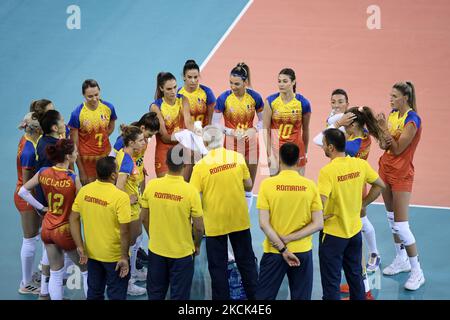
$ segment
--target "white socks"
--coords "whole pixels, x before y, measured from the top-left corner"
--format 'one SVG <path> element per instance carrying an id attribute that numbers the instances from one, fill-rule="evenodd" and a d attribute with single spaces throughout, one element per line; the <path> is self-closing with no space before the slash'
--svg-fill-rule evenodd
<path id="1" fill-rule="evenodd" d="M 367 216 L 361 218 L 362 224 L 362 234 L 367 246 L 369 253 L 374 253 L 378 254 L 378 252 L 376 242 L 376 237 L 375 230 L 372 224 L 369 220 Z"/>
<path id="2" fill-rule="evenodd" d="M 143 236 L 141 235 L 140 234 L 136 240 L 136 243 L 132 246 L 130 248 L 131 255 L 130 256 L 130 263 L 131 265 L 130 270 L 131 276 L 134 276 L 136 273 L 136 267 L 137 253 L 142 241 Z"/>
<path id="3" fill-rule="evenodd" d="M 411 257 L 409 257 L 410 264 L 411 266 L 411 270 L 419 270 L 421 269 L 419 260 L 418 259 L 418 254 L 417 256 Z"/>
<path id="4" fill-rule="evenodd" d="M 21 250 L 22 277 L 22 285 L 25 286 L 31 282 L 32 278 L 32 274 L 36 248 L 37 241 L 39 240 L 39 235 L 32 238 L 23 238 Z"/>
<path id="5" fill-rule="evenodd" d="M 50 273 L 49 288 L 48 288 L 51 300 L 62 300 L 63 298 L 63 286 L 64 268 L 60 268 L 62 269 L 56 271 L 50 270 Z"/>
<path id="6" fill-rule="evenodd" d="M 88 271 L 85 271 L 81 273 L 83 278 L 83 288 L 86 300 L 87 299 L 88 285 Z"/>
<path id="7" fill-rule="evenodd" d="M 248 211 L 250 212 L 252 207 L 253 200 L 253 196 L 252 192 L 245 192 L 245 195 L 248 207 Z"/>

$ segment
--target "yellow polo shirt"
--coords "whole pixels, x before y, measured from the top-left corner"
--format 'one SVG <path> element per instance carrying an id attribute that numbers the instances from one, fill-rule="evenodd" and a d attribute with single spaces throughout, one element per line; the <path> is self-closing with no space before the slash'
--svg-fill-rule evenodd
<path id="1" fill-rule="evenodd" d="M 291 170 L 283 170 L 276 176 L 268 178 L 262 181 L 259 189 L 256 207 L 261 210 L 268 210 L 270 215 L 270 223 L 273 229 L 280 235 L 287 235 L 300 229 L 312 222 L 312 212 L 319 211 L 323 209 L 318 190 L 314 182 L 300 175 L 297 171 Z M 295 253 L 306 252 L 312 250 L 312 235 L 302 239 L 288 243 L 287 246 L 288 250 Z M 275 253 L 279 254 L 279 251 L 270 244 L 270 240 L 266 237 L 263 243 L 263 249 L 265 253 Z"/>
<path id="2" fill-rule="evenodd" d="M 348 157 L 339 157 L 334 159 L 320 170 L 319 174 L 318 183 L 319 193 L 329 198 L 325 204 L 324 215 L 333 214 L 333 216 L 324 222 L 324 233 L 343 238 L 351 238 L 361 230 L 362 226 L 360 215 L 362 204 L 362 197 L 363 187 L 365 183 L 372 183 L 378 179 L 378 174 L 370 165 L 366 160 L 346 156 Z"/>
<path id="3" fill-rule="evenodd" d="M 191 255 L 195 252 L 195 247 L 193 242 L 191 217 L 201 217 L 203 214 L 199 192 L 194 187 L 185 181 L 182 176 L 175 176 L 167 174 L 165 177 L 154 179 L 148 183 L 143 194 L 141 203 L 142 207 L 149 209 L 149 239 L 148 246 L 151 251 L 158 255 L 170 258 L 181 258 Z"/>
<path id="4" fill-rule="evenodd" d="M 80 213 L 83 225 L 84 236 L 88 258 L 104 262 L 116 262 L 120 260 L 121 254 L 120 224 L 125 224 L 131 222 L 131 212 L 129 196 L 124 192 L 111 183 L 102 182 L 97 180 L 82 187 L 78 193 L 76 198 L 72 206 L 72 210 Z"/>
<path id="5" fill-rule="evenodd" d="M 250 220 L 245 195 L 243 180 L 251 177 L 243 156 L 236 152 L 222 148 L 210 150 L 207 155 L 203 158 L 194 166 L 190 182 L 202 195 L 202 204 L 204 212 L 204 216 L 205 232 L 207 236 L 218 236 L 250 228 Z"/>

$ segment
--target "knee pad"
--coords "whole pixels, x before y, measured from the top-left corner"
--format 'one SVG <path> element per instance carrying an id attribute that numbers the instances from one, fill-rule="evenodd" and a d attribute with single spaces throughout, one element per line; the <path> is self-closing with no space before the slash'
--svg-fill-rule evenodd
<path id="1" fill-rule="evenodd" d="M 395 234 L 396 232 L 394 229 L 394 213 L 392 212 L 387 212 L 387 216 L 388 222 L 392 232 L 393 233 Z"/>
<path id="2" fill-rule="evenodd" d="M 395 222 L 394 225 L 393 229 L 394 229 L 396 234 L 398 235 L 404 246 L 408 246 L 413 244 L 416 242 L 414 236 L 411 231 L 409 226 L 409 222 L 405 221 L 407 222 Z"/>

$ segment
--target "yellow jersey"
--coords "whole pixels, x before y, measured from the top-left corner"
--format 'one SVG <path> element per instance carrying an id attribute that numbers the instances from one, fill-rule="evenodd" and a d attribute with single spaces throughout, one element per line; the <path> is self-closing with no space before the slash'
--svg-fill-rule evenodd
<path id="1" fill-rule="evenodd" d="M 202 203 L 204 214 L 205 235 L 210 236 L 215 236 L 224 235 L 232 232 L 244 230 L 250 228 L 250 220 L 245 195 L 243 180 L 250 178 L 249 170 L 242 155 L 236 152 L 222 148 L 212 150 L 194 166 L 190 182 L 202 195 Z"/>
<path id="2" fill-rule="evenodd" d="M 121 252 L 120 224 L 125 224 L 131 222 L 131 215 L 130 200 L 128 195 L 113 184 L 97 180 L 82 187 L 78 193 L 72 206 L 73 211 L 80 213 L 83 226 L 83 231 L 88 258 L 104 262 L 116 262 L 120 260 Z"/>
<path id="3" fill-rule="evenodd" d="M 378 174 L 370 165 L 366 160 L 347 156 L 348 157 L 338 157 L 334 159 L 320 170 L 319 174 L 318 183 L 319 193 L 328 198 L 325 204 L 324 215 L 333 214 L 333 216 L 324 222 L 324 233 L 343 238 L 350 238 L 357 234 L 361 230 L 362 226 L 360 215 L 362 204 L 362 195 L 364 183 L 372 183 L 378 179 Z"/>
<path id="4" fill-rule="evenodd" d="M 295 170 L 282 170 L 277 176 L 271 177 L 262 181 L 260 187 L 256 207 L 261 210 L 268 210 L 270 217 L 270 223 L 273 229 L 280 235 L 287 235 L 300 229 L 312 222 L 312 212 L 319 211 L 323 209 L 318 190 L 314 182 L 302 176 Z M 306 252 L 312 250 L 312 235 L 289 243 L 287 245 L 288 250 L 295 253 Z M 270 244 L 270 240 L 266 237 L 263 243 L 263 249 L 265 253 L 274 253 L 279 254 L 279 251 Z"/>
<path id="5" fill-rule="evenodd" d="M 202 128 L 209 124 L 208 113 L 208 107 L 216 103 L 216 99 L 214 94 L 210 88 L 206 86 L 200 84 L 195 91 L 189 92 L 183 87 L 178 90 L 178 93 L 186 97 L 189 101 L 190 109 L 190 113 L 192 122 L 198 121 L 202 121 Z"/>
<path id="6" fill-rule="evenodd" d="M 125 186 L 125 192 L 129 195 L 135 195 L 139 199 L 140 194 L 139 193 L 140 176 L 140 172 L 135 162 L 131 156 L 127 153 L 120 149 L 116 156 L 116 160 L 119 174 L 123 174 L 127 175 L 127 180 Z M 140 208 L 139 201 L 138 203 L 131 205 L 132 215 L 132 221 L 139 219 Z"/>
<path id="7" fill-rule="evenodd" d="M 168 174 L 164 177 L 151 180 L 147 185 L 143 194 L 142 201 L 142 208 L 149 208 L 149 233 L 150 235 L 148 245 L 149 250 L 158 255 L 171 258 L 182 258 L 193 254 L 195 250 L 192 234 L 192 230 L 191 217 L 199 217 L 203 216 L 200 196 L 196 188 L 184 181 L 183 176 L 174 176 Z"/>

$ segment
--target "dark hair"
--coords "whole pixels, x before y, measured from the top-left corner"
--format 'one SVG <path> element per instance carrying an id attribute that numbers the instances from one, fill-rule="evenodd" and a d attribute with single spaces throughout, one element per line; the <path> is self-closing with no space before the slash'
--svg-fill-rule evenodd
<path id="1" fill-rule="evenodd" d="M 334 128 L 329 128 L 331 129 L 326 129 L 323 133 L 324 136 L 326 141 L 328 145 L 333 145 L 338 152 L 345 152 L 346 140 L 344 133 L 338 129 Z"/>
<path id="2" fill-rule="evenodd" d="M 183 158 L 184 156 L 183 148 L 179 145 L 175 145 L 168 150 L 166 156 L 166 163 L 170 172 L 180 172 L 184 166 Z"/>
<path id="3" fill-rule="evenodd" d="M 411 82 L 405 81 L 407 82 L 398 82 L 394 84 L 393 88 L 398 90 L 399 91 L 404 95 L 408 96 L 408 105 L 416 112 L 417 112 L 416 99 L 415 94 L 415 90 L 414 86 Z"/>
<path id="4" fill-rule="evenodd" d="M 195 61 L 196 60 L 187 60 L 184 65 L 183 70 L 183 76 L 185 76 L 187 71 L 192 70 L 196 70 L 200 72 L 200 69 L 198 65 Z"/>
<path id="5" fill-rule="evenodd" d="M 134 122 L 130 125 L 138 127 L 141 127 L 143 124 L 146 130 L 155 131 L 159 131 L 160 127 L 159 119 L 158 118 L 156 113 L 154 112 L 149 112 L 147 113 L 146 113 L 141 117 L 139 121 Z"/>
<path id="6" fill-rule="evenodd" d="M 295 72 L 293 69 L 289 68 L 283 68 L 279 73 L 279 75 L 285 75 L 289 77 L 291 81 L 296 81 L 296 77 Z M 293 89 L 294 94 L 296 91 L 296 84 L 294 84 Z"/>
<path id="7" fill-rule="evenodd" d="M 116 162 L 114 157 L 110 156 L 106 156 L 106 157 L 99 159 L 96 164 L 96 169 L 97 177 L 101 180 L 108 180 L 115 171 L 116 173 Z"/>
<path id="8" fill-rule="evenodd" d="M 248 65 L 243 62 L 240 62 L 231 70 L 230 75 L 240 77 L 243 81 L 247 80 L 250 87 L 251 85 L 250 74 L 250 70 Z"/>
<path id="9" fill-rule="evenodd" d="M 59 120 L 61 117 L 60 113 L 56 110 L 49 110 L 43 114 L 38 120 L 40 125 L 43 132 L 43 134 L 48 134 L 52 133 L 52 126 L 57 125 Z"/>
<path id="10" fill-rule="evenodd" d="M 175 76 L 172 73 L 168 72 L 159 72 L 157 76 L 157 82 L 155 96 L 155 100 L 163 97 L 163 92 L 160 88 L 164 87 L 165 83 L 169 80 L 176 80 Z"/>
<path id="11" fill-rule="evenodd" d="M 48 105 L 52 103 L 52 101 L 45 99 L 41 99 L 39 100 L 35 100 L 30 104 L 29 111 L 33 113 L 32 117 L 35 119 L 39 119 L 45 112 L 47 110 L 45 110 Z"/>
<path id="12" fill-rule="evenodd" d="M 93 88 L 97 87 L 100 91 L 100 89 L 99 85 L 96 80 L 92 79 L 88 79 L 84 81 L 82 85 L 82 94 L 84 95 L 87 88 Z"/>
<path id="13" fill-rule="evenodd" d="M 333 90 L 333 91 L 331 95 L 331 97 L 334 95 L 344 95 L 347 103 L 348 101 L 348 96 L 345 90 L 341 89 L 337 89 Z"/>
<path id="14" fill-rule="evenodd" d="M 370 134 L 378 140 L 381 140 L 383 130 L 379 127 L 378 122 L 373 114 L 372 110 L 366 106 L 361 107 L 353 107 L 347 110 L 345 113 L 349 113 L 350 112 L 357 117 L 352 121 L 357 123 L 360 128 L 366 127 Z"/>
<path id="15" fill-rule="evenodd" d="M 142 132 L 140 128 L 132 125 L 128 126 L 124 124 L 120 125 L 120 127 L 122 132 L 121 136 L 122 135 L 125 147 L 126 146 L 128 146 L 131 141 L 136 141 L 139 135 L 143 133 Z"/>
<path id="16" fill-rule="evenodd" d="M 66 155 L 69 155 L 73 153 L 75 149 L 75 145 L 73 141 L 70 139 L 59 139 L 56 143 L 55 145 L 47 145 L 45 150 L 48 158 L 51 162 L 56 163 L 60 163 L 64 161 Z"/>
<path id="17" fill-rule="evenodd" d="M 298 162 L 299 156 L 299 148 L 296 144 L 289 142 L 284 144 L 280 147 L 279 155 L 280 153 L 280 158 L 282 162 L 283 163 L 288 166 L 293 166 Z"/>

